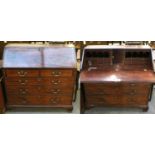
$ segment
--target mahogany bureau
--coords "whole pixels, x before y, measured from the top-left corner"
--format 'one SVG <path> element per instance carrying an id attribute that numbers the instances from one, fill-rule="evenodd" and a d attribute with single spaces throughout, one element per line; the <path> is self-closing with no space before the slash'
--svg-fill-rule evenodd
<path id="1" fill-rule="evenodd" d="M 121 46 L 96 46 L 88 46 L 84 48 L 81 66 L 80 80 L 82 93 L 81 102 L 83 109 L 83 111 L 88 108 L 101 106 L 104 107 L 124 107 L 141 108 L 146 111 L 148 108 L 148 103 L 151 98 L 153 86 L 155 82 L 155 76 L 153 67 L 155 62 L 151 61 L 153 60 L 152 54 L 153 55 L 151 48 L 148 46 L 125 46 L 127 45 Z"/>
<path id="2" fill-rule="evenodd" d="M 0 113 L 4 113 L 5 111 L 4 97 L 2 83 L 2 78 L 0 78 Z"/>
<path id="3" fill-rule="evenodd" d="M 31 45 L 17 46 L 13 45 L 7 45 L 4 50 L 3 63 L 3 71 L 5 83 L 6 99 L 6 108 L 21 107 L 54 107 L 65 108 L 71 111 L 73 106 L 72 103 L 75 88 L 76 72 L 76 58 L 75 51 L 74 47 L 65 46 L 35 45 Z"/>
<path id="4" fill-rule="evenodd" d="M 5 106 L 4 102 L 5 103 L 4 97 L 3 86 L 3 82 L 2 84 L 3 80 L 2 73 L 1 67 L 2 69 L 2 60 L 0 60 L 0 113 L 4 113 L 5 111 Z"/>

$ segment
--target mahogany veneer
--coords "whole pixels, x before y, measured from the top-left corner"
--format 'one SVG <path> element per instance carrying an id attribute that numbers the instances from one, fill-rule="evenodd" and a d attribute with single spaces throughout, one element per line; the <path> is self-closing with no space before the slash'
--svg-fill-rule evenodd
<path id="1" fill-rule="evenodd" d="M 5 88 L 7 100 L 6 105 L 7 108 L 14 107 L 59 107 L 69 109 L 71 110 L 73 106 L 72 105 L 73 96 L 75 92 L 76 68 L 76 59 L 75 50 L 73 47 L 65 46 L 21 46 L 7 45 L 4 50 L 3 67 L 3 71 L 5 83 Z"/>
<path id="2" fill-rule="evenodd" d="M 153 54 L 150 47 L 146 46 L 88 46 L 84 48 L 84 49 L 81 67 L 81 72 L 80 77 L 82 96 L 82 105 L 83 109 L 88 108 L 99 106 L 112 107 L 130 107 L 143 108 L 143 110 L 148 110 L 148 102 L 151 98 L 153 85 L 155 82 L 155 76 L 153 68 L 154 65 L 153 60 Z"/>

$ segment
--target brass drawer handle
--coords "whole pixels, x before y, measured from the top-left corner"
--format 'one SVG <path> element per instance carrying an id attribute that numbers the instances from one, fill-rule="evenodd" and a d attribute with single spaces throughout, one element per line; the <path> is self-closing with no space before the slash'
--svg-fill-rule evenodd
<path id="1" fill-rule="evenodd" d="M 24 76 L 28 73 L 25 71 L 19 71 L 17 72 L 19 76 Z"/>
<path id="2" fill-rule="evenodd" d="M 56 81 L 52 80 L 52 83 L 55 85 L 59 84 L 61 81 L 57 80 L 59 81 Z"/>
<path id="3" fill-rule="evenodd" d="M 59 103 L 59 99 L 50 99 L 50 102 L 56 104 L 57 104 L 58 101 Z"/>
<path id="4" fill-rule="evenodd" d="M 27 103 L 27 100 L 23 100 L 20 102 L 24 103 Z"/>
<path id="5" fill-rule="evenodd" d="M 41 90 L 41 87 L 39 85 L 38 90 Z"/>
<path id="6" fill-rule="evenodd" d="M 132 86 L 136 86 L 136 84 L 134 83 L 129 84 Z"/>
<path id="7" fill-rule="evenodd" d="M 20 91 L 21 94 L 27 94 L 27 92 L 25 91 Z"/>
<path id="8" fill-rule="evenodd" d="M 20 84 L 24 85 L 24 83 L 25 85 L 27 81 L 28 83 L 28 80 L 19 80 Z"/>
<path id="9" fill-rule="evenodd" d="M 54 71 L 53 70 L 52 75 L 56 76 L 60 76 L 61 75 L 61 71 Z"/>
<path id="10" fill-rule="evenodd" d="M 37 79 L 39 83 L 40 82 L 43 80 L 40 78 Z"/>
<path id="11" fill-rule="evenodd" d="M 52 88 L 52 93 L 57 94 L 60 92 L 60 89 L 55 89 L 53 90 Z"/>

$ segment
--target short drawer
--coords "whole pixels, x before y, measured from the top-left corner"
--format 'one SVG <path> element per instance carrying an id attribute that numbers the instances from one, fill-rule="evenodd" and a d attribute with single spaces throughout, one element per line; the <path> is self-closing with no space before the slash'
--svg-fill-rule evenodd
<path id="1" fill-rule="evenodd" d="M 66 70 L 56 69 L 52 69 L 50 70 L 41 70 L 40 72 L 42 77 L 52 77 L 50 76 L 55 77 L 69 77 L 73 76 L 73 71 L 71 70 Z"/>
<path id="2" fill-rule="evenodd" d="M 41 79 L 39 78 L 27 78 L 21 77 L 23 78 L 16 77 L 18 78 L 13 77 L 11 78 L 6 78 L 5 81 L 6 85 L 18 85 L 16 86 L 20 85 L 18 86 L 32 85 L 40 85 L 41 83 Z"/>
<path id="3" fill-rule="evenodd" d="M 122 103 L 130 105 L 144 105 L 148 103 L 148 95 L 125 95 L 127 96 L 124 95 L 122 99 Z"/>
<path id="4" fill-rule="evenodd" d="M 8 70 L 10 69 L 6 70 L 5 69 L 5 73 L 7 77 L 38 77 L 39 75 L 39 70 L 34 70 L 20 69 L 14 69 L 16 70 L 12 69 Z"/>
<path id="5" fill-rule="evenodd" d="M 38 85 L 39 86 L 21 86 L 10 85 L 6 86 L 6 88 L 7 94 L 13 94 L 28 95 L 40 95 L 44 93 L 45 93 L 44 90 L 44 88 L 43 87 Z"/>
<path id="6" fill-rule="evenodd" d="M 30 95 L 32 96 L 28 95 L 30 96 L 24 95 L 8 95 L 7 102 L 8 105 L 37 105 L 43 102 L 42 99 L 42 97 L 40 96 L 34 96 Z"/>

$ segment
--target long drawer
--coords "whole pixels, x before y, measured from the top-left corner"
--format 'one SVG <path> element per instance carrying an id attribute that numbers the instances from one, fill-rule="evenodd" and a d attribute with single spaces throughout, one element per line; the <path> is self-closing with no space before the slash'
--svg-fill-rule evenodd
<path id="1" fill-rule="evenodd" d="M 11 78 L 6 78 L 5 81 L 6 85 L 18 85 L 22 86 L 23 84 L 23 86 L 28 85 L 51 85 L 55 86 L 53 85 L 58 86 L 68 86 L 73 85 L 74 81 L 74 79 L 72 78 L 59 78 L 61 77 L 55 78 L 51 78 L 53 77 L 47 78 L 38 78 L 40 77 L 32 78 L 23 78 L 25 77 L 20 78 L 16 77 L 18 78 L 13 77 Z"/>
<path id="2" fill-rule="evenodd" d="M 92 95 L 90 96 L 86 95 L 86 104 L 92 106 L 104 106 L 117 105 L 132 106 L 139 105 L 143 105 L 147 104 L 148 100 L 148 96 L 146 95 L 123 95 L 119 96 L 107 95 Z"/>
<path id="3" fill-rule="evenodd" d="M 39 77 L 37 76 L 46 77 L 69 77 L 73 76 L 73 71 L 69 69 L 47 69 L 43 70 L 39 69 L 41 70 L 27 69 L 6 69 L 5 71 L 5 75 L 8 77 Z"/>
<path id="4" fill-rule="evenodd" d="M 72 97 L 70 96 L 54 96 L 48 95 L 44 96 L 40 96 L 26 95 L 28 96 L 22 95 L 24 96 L 20 95 L 9 95 L 8 98 L 8 105 L 28 105 L 26 106 L 33 105 L 52 105 L 50 106 L 55 105 L 53 106 L 60 105 L 71 105 L 72 103 Z"/>
<path id="5" fill-rule="evenodd" d="M 84 84 L 85 92 L 87 94 L 115 94 L 113 95 L 118 94 L 134 94 L 132 95 L 137 94 L 148 94 L 151 88 L 151 85 L 150 84 L 136 83 L 104 83 L 106 84 L 99 83 L 95 83 L 97 84 Z"/>
<path id="6" fill-rule="evenodd" d="M 7 89 L 7 93 L 10 94 L 22 94 L 29 95 L 38 94 L 42 94 L 42 95 L 47 93 L 52 94 L 72 94 L 73 90 L 73 86 L 71 85 L 70 85 L 67 87 L 62 87 L 64 86 L 59 87 L 54 85 L 55 86 L 40 86 L 42 85 L 34 86 L 20 86 L 8 85 L 6 91 Z"/>

